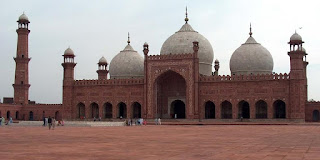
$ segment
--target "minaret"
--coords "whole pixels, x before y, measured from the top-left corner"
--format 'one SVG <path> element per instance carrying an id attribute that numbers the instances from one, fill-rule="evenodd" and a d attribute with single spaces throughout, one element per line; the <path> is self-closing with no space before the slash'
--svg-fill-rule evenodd
<path id="1" fill-rule="evenodd" d="M 307 56 L 305 50 L 304 52 L 302 46 L 303 42 L 301 36 L 295 32 L 290 38 L 290 42 L 287 43 L 290 45 L 290 52 L 289 50 L 288 54 L 290 57 L 290 89 L 289 94 L 290 92 L 289 103 L 290 109 L 288 118 L 293 119 L 299 119 L 304 120 L 305 118 L 305 104 L 307 100 L 306 93 L 307 92 L 306 87 L 306 70 L 305 72 L 306 65 L 303 59 L 303 58 Z"/>
<path id="2" fill-rule="evenodd" d="M 109 71 L 107 69 L 108 64 L 106 59 L 103 57 L 101 57 L 98 63 L 98 71 L 97 69 L 98 76 L 98 80 L 106 80 L 107 78 L 108 73 Z"/>
<path id="3" fill-rule="evenodd" d="M 74 68 L 76 65 L 76 63 L 74 61 L 74 57 L 75 57 L 74 53 L 70 47 L 69 48 L 65 50 L 63 57 L 64 57 L 64 63 L 62 63 L 63 69 L 64 67 L 63 84 L 63 107 L 64 111 L 62 117 L 66 119 L 75 118 L 75 111 L 72 111 L 72 103 L 73 95 L 74 77 Z"/>
<path id="4" fill-rule="evenodd" d="M 19 104 L 25 105 L 28 104 L 28 97 L 30 84 L 29 83 L 28 64 L 30 60 L 29 56 L 28 55 L 28 36 L 30 32 L 31 31 L 27 28 L 30 22 L 27 17 L 24 13 L 19 17 L 18 24 L 18 28 L 16 31 L 18 35 L 17 48 L 17 53 L 15 58 L 14 59 L 16 63 L 15 78 L 14 85 L 13 83 L 14 91 L 14 103 Z"/>

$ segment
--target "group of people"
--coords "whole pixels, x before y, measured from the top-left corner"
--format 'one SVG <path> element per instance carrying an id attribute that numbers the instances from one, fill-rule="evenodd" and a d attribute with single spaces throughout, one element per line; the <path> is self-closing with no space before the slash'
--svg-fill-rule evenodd
<path id="1" fill-rule="evenodd" d="M 96 117 L 94 117 L 93 120 L 94 122 L 97 121 Z M 99 116 L 98 121 L 101 121 L 101 117 L 100 118 Z"/>
<path id="2" fill-rule="evenodd" d="M 146 120 L 145 120 L 141 118 L 135 120 L 131 119 L 127 119 L 126 121 L 126 125 L 128 126 L 137 125 L 146 125 L 147 124 Z"/>
<path id="3" fill-rule="evenodd" d="M 156 118 L 155 121 L 155 125 L 161 125 L 161 119 L 160 118 Z"/>
<path id="4" fill-rule="evenodd" d="M 43 120 L 44 121 L 43 126 L 48 126 L 49 128 L 50 131 L 52 127 L 53 131 L 56 125 L 56 121 L 57 122 L 55 118 L 56 117 L 52 117 L 48 116 L 50 117 L 44 117 Z M 61 120 L 58 121 L 58 126 L 64 126 L 64 122 L 63 120 L 59 121 Z"/>
<path id="5" fill-rule="evenodd" d="M 3 125 L 9 125 L 13 123 L 13 121 L 12 117 L 9 117 L 8 121 L 5 120 L 5 117 L 0 117 L 0 126 Z"/>
<path id="6" fill-rule="evenodd" d="M 138 125 L 147 125 L 147 121 L 142 118 L 140 118 L 135 120 L 131 119 L 128 119 L 125 121 L 127 126 Z M 161 125 L 161 120 L 160 118 L 156 118 L 155 121 L 155 125 Z"/>

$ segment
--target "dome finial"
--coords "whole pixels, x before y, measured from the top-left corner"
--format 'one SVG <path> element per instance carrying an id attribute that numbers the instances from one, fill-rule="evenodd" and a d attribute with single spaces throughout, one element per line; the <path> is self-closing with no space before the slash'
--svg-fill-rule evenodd
<path id="1" fill-rule="evenodd" d="M 250 32 L 249 33 L 250 37 L 252 37 L 252 33 L 251 22 L 250 25 Z"/>
<path id="2" fill-rule="evenodd" d="M 128 39 L 127 43 L 130 44 L 130 36 L 128 31 Z"/>
<path id="3" fill-rule="evenodd" d="M 185 22 L 187 23 L 189 19 L 188 18 L 187 5 L 186 7 L 186 11 L 185 16 L 186 14 Z"/>

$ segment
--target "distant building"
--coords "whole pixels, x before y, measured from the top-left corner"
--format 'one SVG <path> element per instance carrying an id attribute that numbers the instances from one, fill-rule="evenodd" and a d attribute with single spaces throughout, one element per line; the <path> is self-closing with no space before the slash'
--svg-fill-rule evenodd
<path id="1" fill-rule="evenodd" d="M 58 119 L 91 119 L 100 117 L 104 119 L 131 118 L 143 118 L 152 119 L 156 118 L 169 119 L 229 119 L 233 120 L 240 119 L 248 119 L 254 121 L 258 119 L 271 120 L 283 119 L 287 121 L 319 121 L 320 102 L 307 102 L 307 78 L 306 74 L 308 62 L 306 60 L 307 53 L 302 46 L 304 42 L 299 34 L 295 33 L 290 37 L 289 45 L 290 49 L 288 53 L 290 60 L 290 73 L 273 73 L 273 58 L 269 51 L 256 41 L 252 36 L 251 25 L 248 39 L 239 48 L 235 50 L 230 60 L 231 75 L 219 75 L 219 61 L 214 59 L 214 54 L 210 43 L 207 39 L 192 28 L 186 16 L 184 25 L 164 42 L 161 49 L 160 55 L 148 55 L 149 47 L 147 43 L 143 44 L 144 57 L 132 48 L 129 37 L 125 48 L 121 51 L 111 60 L 110 66 L 104 56 L 99 60 L 97 73 L 99 78 L 95 80 L 74 80 L 74 70 L 76 65 L 74 52 L 69 47 L 63 54 L 64 60 L 62 64 L 64 69 L 63 80 L 63 104 L 38 104 L 33 101 L 29 101 L 28 97 L 30 84 L 29 83 L 28 64 L 30 60 L 28 50 L 29 21 L 27 15 L 23 14 L 19 17 L 17 31 L 18 35 L 17 54 L 14 59 L 16 63 L 15 80 L 13 85 L 14 89 L 14 99 L 5 98 L 0 106 L 0 116 L 12 117 L 16 119 L 31 120 L 41 120 L 46 116 L 54 116 Z M 110 79 L 107 77 L 110 72 Z"/>

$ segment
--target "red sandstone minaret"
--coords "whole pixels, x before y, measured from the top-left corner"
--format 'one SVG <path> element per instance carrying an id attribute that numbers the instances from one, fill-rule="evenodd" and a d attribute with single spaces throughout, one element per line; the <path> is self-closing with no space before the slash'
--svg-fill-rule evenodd
<path id="1" fill-rule="evenodd" d="M 101 57 L 98 63 L 98 71 L 97 69 L 98 76 L 98 80 L 102 80 L 107 79 L 107 76 L 109 71 L 107 69 L 108 64 L 106 59 L 103 57 Z"/>
<path id="2" fill-rule="evenodd" d="M 76 63 L 74 61 L 74 57 L 75 57 L 74 53 L 70 47 L 69 48 L 65 50 L 63 57 L 64 57 L 64 63 L 62 63 L 63 69 L 64 67 L 63 84 L 63 105 L 64 113 L 63 118 L 70 119 L 72 114 L 74 114 L 74 112 L 72 112 L 72 101 L 73 95 L 74 77 L 74 68 L 76 65 Z"/>
<path id="3" fill-rule="evenodd" d="M 290 38 L 290 42 L 288 43 L 290 46 L 290 52 L 289 50 L 288 54 L 290 57 L 290 88 L 289 103 L 290 107 L 289 116 L 288 118 L 293 119 L 299 119 L 304 120 L 305 118 L 305 104 L 307 100 L 306 94 L 305 93 L 307 92 L 306 85 L 306 61 L 302 60 L 306 57 L 306 53 L 307 52 L 303 51 L 302 44 L 304 43 L 300 35 L 296 33 L 294 33 Z"/>
<path id="4" fill-rule="evenodd" d="M 13 83 L 14 91 L 14 103 L 24 105 L 28 104 L 28 96 L 30 84 L 29 85 L 28 68 L 28 64 L 30 60 L 29 56 L 28 55 L 28 33 L 29 35 L 30 31 L 28 28 L 29 23 L 30 23 L 27 16 L 23 13 L 19 18 L 18 23 L 18 28 L 16 31 L 18 35 L 17 48 L 17 53 L 15 58 L 14 59 L 16 63 L 15 78 L 14 85 Z"/>

